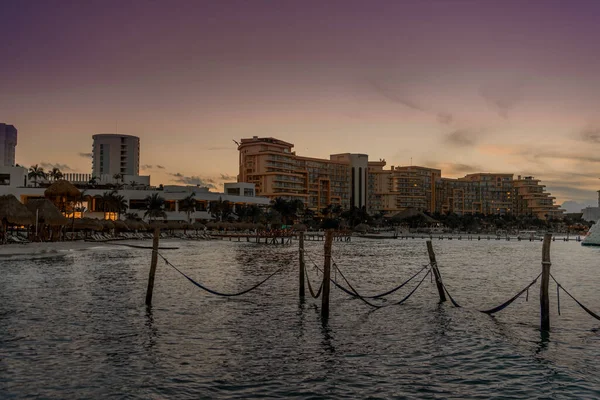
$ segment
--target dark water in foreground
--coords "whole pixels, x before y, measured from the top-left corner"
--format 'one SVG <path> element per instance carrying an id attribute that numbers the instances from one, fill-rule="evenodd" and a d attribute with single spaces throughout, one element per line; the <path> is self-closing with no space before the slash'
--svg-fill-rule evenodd
<path id="1" fill-rule="evenodd" d="M 539 284 L 533 287 L 527 303 L 524 297 L 493 318 L 474 310 L 498 305 L 529 283 L 540 271 L 541 243 L 492 241 L 486 242 L 433 241 L 445 283 L 464 308 L 437 304 L 435 286 L 428 280 L 406 304 L 374 311 L 332 288 L 331 317 L 325 325 L 320 318 L 320 301 L 299 302 L 297 292 L 297 247 L 221 242 L 180 242 L 181 250 L 163 252 L 172 262 L 209 287 L 232 292 L 249 286 L 281 266 L 285 271 L 245 297 L 226 299 L 202 293 L 165 264 L 159 264 L 153 308 L 147 311 L 144 301 L 150 254 L 148 250 L 108 247 L 42 259 L 0 260 L 0 398 L 249 398 L 253 397 L 352 398 L 600 398 L 600 324 L 564 295 L 560 295 L 562 316 L 557 315 L 555 285 L 551 284 L 552 330 L 548 338 L 539 333 Z M 428 261 L 424 241 L 373 241 L 356 239 L 351 243 L 334 243 L 334 257 L 359 291 L 369 294 L 382 292 L 409 277 Z M 552 243 L 552 274 L 592 310 L 600 311 L 600 249 L 582 248 L 578 243 Z M 306 244 L 315 261 L 322 259 L 322 242 Z M 391 297 L 398 300 L 411 290 L 410 285 Z M 315 270 L 310 268 L 311 278 L 316 282 Z"/>

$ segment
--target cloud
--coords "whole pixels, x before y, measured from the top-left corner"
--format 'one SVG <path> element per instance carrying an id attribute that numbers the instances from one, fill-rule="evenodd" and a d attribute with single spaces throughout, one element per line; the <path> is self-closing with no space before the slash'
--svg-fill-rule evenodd
<path id="1" fill-rule="evenodd" d="M 229 181 L 237 179 L 237 177 L 232 175 L 226 174 L 221 173 L 220 175 L 220 179 Z"/>
<path id="2" fill-rule="evenodd" d="M 450 145 L 460 147 L 467 147 L 474 146 L 477 141 L 477 133 L 471 130 L 467 129 L 458 129 L 451 132 L 444 137 L 444 142 Z"/>
<path id="3" fill-rule="evenodd" d="M 369 86 L 379 95 L 393 103 L 402 105 L 410 109 L 418 111 L 435 116 L 437 121 L 442 124 L 447 125 L 452 123 L 454 119 L 452 114 L 444 112 L 437 112 L 426 107 L 420 104 L 409 97 L 392 92 L 389 88 L 385 87 L 375 80 L 368 80 Z"/>
<path id="4" fill-rule="evenodd" d="M 585 200 L 581 202 L 573 201 L 572 200 L 566 201 L 562 203 L 561 208 L 565 209 L 567 213 L 574 213 L 581 212 L 581 210 L 589 206 L 593 207 L 597 206 L 597 201 L 592 199 L 588 199 L 590 200 Z"/>
<path id="5" fill-rule="evenodd" d="M 588 128 L 583 130 L 580 134 L 581 139 L 586 142 L 598 144 L 600 144 L 600 128 Z"/>
<path id="6" fill-rule="evenodd" d="M 93 156 L 93 154 L 91 153 L 85 153 L 81 152 L 77 154 L 80 155 L 78 156 L 85 158 L 92 158 Z"/>
<path id="7" fill-rule="evenodd" d="M 480 96 L 493 108 L 497 111 L 500 116 L 507 119 L 508 115 L 523 98 L 523 91 L 525 84 L 525 79 L 515 79 L 489 84 L 480 87 L 479 92 Z"/>
<path id="8" fill-rule="evenodd" d="M 141 169 L 146 170 L 150 170 L 154 168 L 161 169 L 165 169 L 165 167 L 161 165 L 154 165 L 146 164 L 141 166 Z"/>
<path id="9" fill-rule="evenodd" d="M 235 150 L 237 151 L 237 149 L 232 146 L 214 146 L 212 147 L 206 148 L 206 150 L 213 151 L 232 150 L 230 151 Z"/>
<path id="10" fill-rule="evenodd" d="M 449 163 L 451 164 L 446 164 L 446 169 L 449 174 L 466 174 L 478 172 L 482 172 L 484 170 L 479 166 L 475 165 L 471 165 L 459 163 Z"/>
<path id="11" fill-rule="evenodd" d="M 188 185 L 193 185 L 202 186 L 214 189 L 216 189 L 216 187 L 213 183 L 212 179 L 208 179 L 202 178 L 198 176 L 186 176 L 180 173 L 169 173 L 173 177 L 171 180 L 178 183 L 182 183 Z"/>
<path id="12" fill-rule="evenodd" d="M 73 169 L 67 165 L 65 164 L 55 163 L 43 162 L 42 162 L 38 164 L 40 166 L 47 170 L 52 170 L 53 168 L 57 168 L 62 171 L 73 171 Z"/>

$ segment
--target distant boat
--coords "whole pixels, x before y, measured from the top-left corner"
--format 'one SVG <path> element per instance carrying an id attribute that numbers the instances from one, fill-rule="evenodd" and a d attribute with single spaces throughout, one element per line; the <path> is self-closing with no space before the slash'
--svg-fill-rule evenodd
<path id="1" fill-rule="evenodd" d="M 589 231 L 587 235 L 582 242 L 583 247 L 584 246 L 600 246 L 600 221 L 599 219 L 592 227 Z"/>

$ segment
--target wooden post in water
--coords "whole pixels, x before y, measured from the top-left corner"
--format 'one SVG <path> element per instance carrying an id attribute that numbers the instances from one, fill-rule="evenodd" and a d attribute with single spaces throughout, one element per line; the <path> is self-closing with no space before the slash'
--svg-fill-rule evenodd
<path id="1" fill-rule="evenodd" d="M 299 295 L 302 300 L 305 296 L 305 270 L 304 247 L 304 232 L 299 232 Z"/>
<path id="2" fill-rule="evenodd" d="M 327 319 L 329 316 L 329 305 L 330 287 L 331 265 L 331 254 L 333 235 L 333 230 L 327 230 L 325 234 L 324 253 L 324 267 L 323 278 L 322 301 L 322 305 L 321 314 L 323 319 Z"/>
<path id="3" fill-rule="evenodd" d="M 443 286 L 442 284 L 441 275 L 438 268 L 434 251 L 433 250 L 432 243 L 429 239 L 426 243 L 431 265 L 435 278 L 436 284 L 440 298 L 440 302 L 445 302 L 446 298 Z"/>
<path id="4" fill-rule="evenodd" d="M 153 242 L 153 246 L 151 258 L 151 265 L 149 275 L 147 291 L 146 298 L 146 305 L 151 307 L 152 302 L 153 290 L 156 270 L 158 257 L 158 253 L 160 233 L 160 228 L 155 228 L 154 231 Z"/>
<path id="5" fill-rule="evenodd" d="M 551 265 L 550 258 L 550 247 L 552 236 L 550 233 L 546 233 L 543 240 L 542 255 L 542 278 L 540 290 L 541 323 L 541 331 L 550 331 L 549 294 L 549 289 L 550 269 Z"/>

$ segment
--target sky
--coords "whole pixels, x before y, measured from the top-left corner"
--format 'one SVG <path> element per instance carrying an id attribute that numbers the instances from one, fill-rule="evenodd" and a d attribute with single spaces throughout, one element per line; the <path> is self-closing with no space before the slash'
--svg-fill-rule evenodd
<path id="1" fill-rule="evenodd" d="M 3 28 L 0 37 L 0 121 L 18 127 L 17 163 L 24 165 L 60 166 L 63 172 L 91 172 L 92 134 L 119 133 L 140 136 L 142 174 L 152 174 L 152 184 L 207 184 L 219 189 L 223 182 L 236 180 L 238 156 L 234 139 L 256 136 L 271 136 L 294 143 L 298 154 L 315 157 L 344 152 L 366 153 L 374 160 L 385 159 L 388 165 L 418 165 L 441 168 L 443 176 L 457 177 L 474 172 L 498 172 L 535 176 L 571 211 L 596 203 L 600 185 L 600 25 L 600 1 L 488 1 L 484 0 L 394 1 L 308 1 L 214 0 L 44 1 L 0 0 Z"/>

